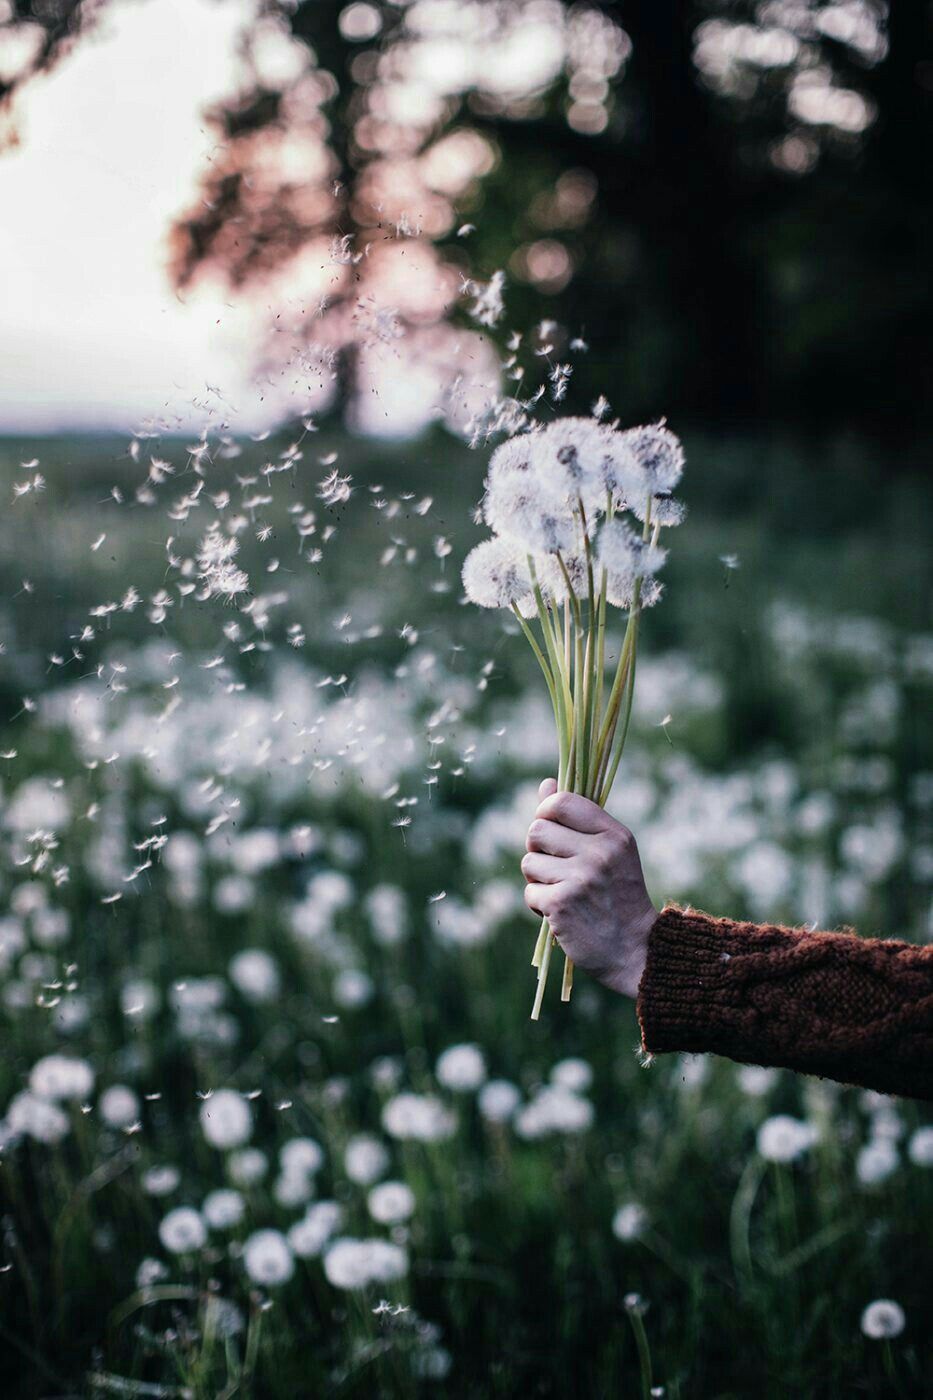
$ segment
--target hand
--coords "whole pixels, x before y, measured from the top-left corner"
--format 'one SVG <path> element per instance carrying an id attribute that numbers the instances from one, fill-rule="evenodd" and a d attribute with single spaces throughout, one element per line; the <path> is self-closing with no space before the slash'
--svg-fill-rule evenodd
<path id="1" fill-rule="evenodd" d="M 547 918 L 562 950 L 583 970 L 617 992 L 635 999 L 646 961 L 648 936 L 658 915 L 647 893 L 636 843 L 630 831 L 590 800 L 569 792 L 557 792 L 556 781 L 548 778 L 540 786 L 541 801 L 529 830 L 521 868 L 526 879 L 525 902 L 531 909 Z"/>

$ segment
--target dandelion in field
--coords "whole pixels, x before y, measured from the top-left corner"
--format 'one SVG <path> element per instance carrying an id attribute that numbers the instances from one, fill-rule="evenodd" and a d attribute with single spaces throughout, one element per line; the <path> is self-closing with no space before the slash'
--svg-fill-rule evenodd
<path id="1" fill-rule="evenodd" d="M 770 1067 L 751 1065 L 738 1066 L 737 1079 L 739 1086 L 743 1093 L 752 1098 L 757 1098 L 766 1096 L 778 1082 L 778 1071 Z"/>
<path id="2" fill-rule="evenodd" d="M 396 1139 L 429 1142 L 442 1141 L 451 1137 L 456 1129 L 456 1118 L 435 1096 L 403 1092 L 390 1099 L 383 1108 L 382 1117 L 383 1126 L 388 1134 Z"/>
<path id="3" fill-rule="evenodd" d="M 141 1261 L 136 1271 L 135 1280 L 137 1288 L 143 1290 L 148 1288 L 166 1279 L 169 1274 L 168 1266 L 162 1261 L 148 1256 Z"/>
<path id="4" fill-rule="evenodd" d="M 277 961 L 263 949 L 245 949 L 233 957 L 229 965 L 228 972 L 231 982 L 245 999 L 258 1005 L 268 1003 L 276 998 L 280 989 L 280 975 Z"/>
<path id="5" fill-rule="evenodd" d="M 886 1180 L 897 1170 L 899 1163 L 899 1154 L 893 1142 L 885 1138 L 874 1138 L 861 1148 L 856 1157 L 856 1176 L 860 1185 L 869 1188 L 880 1184 Z"/>
<path id="6" fill-rule="evenodd" d="M 368 974 L 358 969 L 348 969 L 338 974 L 333 986 L 333 996 L 336 1004 L 345 1009 L 358 1009 L 371 1001 L 375 993 L 375 984 Z"/>
<path id="7" fill-rule="evenodd" d="M 351 1181 L 361 1185 L 370 1185 L 381 1177 L 389 1166 L 389 1154 L 382 1142 L 370 1134 L 357 1134 L 350 1138 L 344 1151 L 344 1170 Z"/>
<path id="8" fill-rule="evenodd" d="M 365 897 L 364 904 L 374 938 L 381 946 L 395 946 L 406 938 L 409 930 L 409 917 L 407 900 L 403 890 L 397 886 L 389 884 L 380 884 L 372 888 Z"/>
<path id="9" fill-rule="evenodd" d="M 342 1206 L 333 1201 L 319 1201 L 308 1207 L 303 1218 L 290 1228 L 287 1235 L 289 1245 L 296 1257 L 307 1258 L 319 1256 L 324 1250 L 332 1236 L 342 1223 L 344 1214 Z"/>
<path id="10" fill-rule="evenodd" d="M 324 1161 L 324 1152 L 320 1145 L 313 1139 L 306 1137 L 299 1137 L 287 1141 L 280 1150 L 280 1161 L 283 1171 L 313 1174 L 320 1170 Z"/>
<path id="11" fill-rule="evenodd" d="M 207 1239 L 207 1230 L 201 1214 L 193 1208 L 181 1206 L 172 1210 L 161 1220 L 158 1231 L 159 1238 L 164 1248 L 171 1253 L 182 1255 L 194 1253 L 203 1247 Z"/>
<path id="12" fill-rule="evenodd" d="M 248 1147 L 230 1153 L 226 1160 L 226 1170 L 234 1184 L 245 1189 L 262 1181 L 268 1172 L 269 1164 L 268 1157 L 260 1148 Z"/>
<path id="13" fill-rule="evenodd" d="M 118 1084 L 109 1087 L 101 1095 L 98 1101 L 98 1110 L 103 1120 L 112 1127 L 125 1129 L 138 1120 L 140 1105 L 138 1097 L 132 1089 L 127 1086 Z"/>
<path id="14" fill-rule="evenodd" d="M 643 1235 L 648 1223 L 647 1213 L 641 1205 L 635 1202 L 629 1202 L 620 1206 L 615 1212 L 612 1222 L 612 1232 L 617 1239 L 624 1243 L 629 1243 L 638 1239 Z"/>
<path id="15" fill-rule="evenodd" d="M 13 1136 L 27 1136 L 40 1143 L 53 1144 L 62 1140 L 70 1130 L 70 1121 L 66 1113 L 56 1104 L 27 1090 L 15 1094 L 8 1105 L 5 1123 L 7 1131 Z"/>
<path id="16" fill-rule="evenodd" d="M 585 1132 L 592 1126 L 595 1116 L 592 1104 L 580 1096 L 558 1085 L 546 1085 L 539 1090 L 531 1100 L 515 1117 L 515 1132 L 522 1138 L 531 1140 L 554 1134 L 574 1135 Z"/>
<path id="17" fill-rule="evenodd" d="M 216 1230 L 234 1229 L 242 1220 L 246 1209 L 246 1203 L 240 1192 L 229 1188 L 219 1188 L 209 1193 L 202 1202 L 201 1213 L 210 1228 Z"/>
<path id="18" fill-rule="evenodd" d="M 757 1136 L 757 1146 L 759 1154 L 767 1161 L 786 1164 L 795 1161 L 817 1141 L 817 1132 L 813 1125 L 789 1115 L 779 1114 L 766 1119 L 760 1126 Z"/>
<path id="19" fill-rule="evenodd" d="M 662 587 L 656 576 L 668 553 L 659 543 L 661 530 L 679 524 L 684 513 L 672 495 L 683 471 L 684 453 L 678 438 L 661 422 L 620 432 L 594 418 L 568 418 L 510 437 L 491 454 L 482 515 L 494 533 L 466 556 L 462 577 L 466 598 L 481 607 L 511 610 L 543 673 L 557 731 L 559 789 L 570 789 L 605 805 L 618 769 L 632 713 L 638 631 L 641 614 L 660 600 Z M 531 1016 L 538 1018 L 555 938 L 543 919 L 532 959 L 539 980 Z M 627 613 L 626 631 L 614 660 L 607 638 L 611 607 Z M 568 366 L 557 366 L 552 374 L 554 397 L 562 397 Z M 570 999 L 572 964 L 565 960 L 562 999 Z"/>
<path id="20" fill-rule="evenodd" d="M 591 1065 L 585 1060 L 579 1057 L 571 1057 L 558 1062 L 552 1067 L 550 1075 L 551 1082 L 561 1088 L 573 1093 L 585 1093 L 592 1084 L 593 1074 Z"/>
<path id="21" fill-rule="evenodd" d="M 229 1089 L 222 1089 L 213 1093 L 202 1104 L 199 1110 L 199 1118 L 202 1131 L 207 1142 L 222 1151 L 240 1147 L 248 1141 L 252 1132 L 252 1117 L 248 1102 L 240 1092 Z"/>
<path id="22" fill-rule="evenodd" d="M 494 1079 L 486 1082 L 480 1089 L 477 1102 L 480 1113 L 490 1123 L 506 1123 L 513 1117 L 521 1102 L 521 1093 L 517 1086 L 508 1080 Z"/>
<path id="23" fill-rule="evenodd" d="M 253 1282 L 267 1287 L 278 1286 L 288 1282 L 294 1274 L 294 1256 L 285 1236 L 278 1230 L 267 1228 L 255 1232 L 246 1240 L 243 1251 L 243 1261 L 246 1272 Z"/>
<path id="24" fill-rule="evenodd" d="M 177 1189 L 180 1183 L 180 1174 L 177 1168 L 172 1165 L 167 1164 L 150 1168 L 143 1175 L 141 1182 L 142 1188 L 146 1194 L 159 1198 L 169 1195 Z"/>
<path id="25" fill-rule="evenodd" d="M 333 1242 L 324 1257 L 324 1272 L 328 1280 L 334 1287 L 344 1290 L 363 1289 L 373 1283 L 389 1283 L 402 1278 L 408 1273 L 408 1256 L 402 1247 L 381 1239 L 360 1239 L 345 1237 Z"/>
<path id="26" fill-rule="evenodd" d="M 474 1044 L 464 1044 L 450 1047 L 441 1054 L 436 1064 L 435 1071 L 438 1082 L 454 1092 L 469 1092 L 478 1089 L 486 1077 L 486 1066 L 483 1054 L 479 1047 Z"/>
<path id="27" fill-rule="evenodd" d="M 94 1082 L 94 1071 L 85 1060 L 59 1054 L 50 1054 L 37 1061 L 30 1072 L 29 1085 L 34 1094 L 42 1098 L 55 1101 L 86 1098 L 91 1092 Z"/>
<path id="28" fill-rule="evenodd" d="M 907 1154 L 912 1164 L 922 1167 L 933 1167 L 933 1126 L 922 1126 L 915 1130 L 908 1143 Z"/>
<path id="29" fill-rule="evenodd" d="M 414 1193 L 404 1182 L 388 1181 L 373 1187 L 367 1195 L 367 1209 L 375 1222 L 385 1225 L 398 1224 L 409 1219 L 414 1211 L 416 1203 Z"/>
<path id="30" fill-rule="evenodd" d="M 860 1324 L 861 1330 L 866 1337 L 873 1340 L 889 1340 L 898 1336 L 903 1332 L 906 1322 L 904 1310 L 896 1301 L 889 1299 L 878 1299 L 867 1305 L 861 1316 Z"/>

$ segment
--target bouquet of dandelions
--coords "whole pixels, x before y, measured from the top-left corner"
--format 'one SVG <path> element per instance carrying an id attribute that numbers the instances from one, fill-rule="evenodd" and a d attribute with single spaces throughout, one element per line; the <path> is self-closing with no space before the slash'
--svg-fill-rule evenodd
<path id="1" fill-rule="evenodd" d="M 685 510 L 671 495 L 682 474 L 684 455 L 679 439 L 662 423 L 620 431 L 593 419 L 568 417 L 514 436 L 495 449 L 490 462 L 481 512 L 494 535 L 473 548 L 463 566 L 463 584 L 468 599 L 481 607 L 512 610 L 542 670 L 554 712 L 559 755 L 558 785 L 605 806 L 620 762 L 632 712 L 640 613 L 658 601 L 663 588 L 655 576 L 667 557 L 659 542 L 661 529 L 680 524 Z M 538 978 L 531 1018 L 539 1019 L 555 937 L 543 919 L 531 959 Z M 607 653 L 607 611 L 611 606 L 628 615 L 614 669 Z M 561 999 L 570 1000 L 574 964 L 565 957 Z"/>

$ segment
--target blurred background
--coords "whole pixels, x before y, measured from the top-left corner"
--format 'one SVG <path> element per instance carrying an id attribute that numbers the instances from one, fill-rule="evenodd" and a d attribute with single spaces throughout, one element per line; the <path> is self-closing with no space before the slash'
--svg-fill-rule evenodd
<path id="1" fill-rule="evenodd" d="M 459 579 L 492 442 L 529 419 L 597 410 L 624 425 L 664 417 L 685 442 L 687 522 L 672 543 L 664 603 L 647 618 L 633 730 L 612 809 L 636 830 L 653 893 L 721 913 L 928 939 L 932 866 L 929 595 L 931 6 L 878 0 L 634 1 L 0 0 L 0 922 L 2 1317 L 6 1394 L 534 1394 L 809 1395 L 926 1393 L 931 1137 L 920 1107 L 703 1059 L 639 1067 L 634 1011 L 586 984 L 530 1027 L 530 942 L 517 859 L 554 747 L 544 693 L 512 625 L 462 606 Z M 237 1100 L 216 1131 L 204 1106 L 222 1089 Z M 895 1302 L 881 1333 L 865 1308 Z"/>

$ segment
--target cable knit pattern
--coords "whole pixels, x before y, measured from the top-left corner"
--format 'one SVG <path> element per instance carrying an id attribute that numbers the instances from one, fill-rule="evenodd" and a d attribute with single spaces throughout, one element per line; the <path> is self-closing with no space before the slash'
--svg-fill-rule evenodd
<path id="1" fill-rule="evenodd" d="M 891 1093 L 933 1099 L 933 946 L 920 946 L 893 939 L 863 939 L 851 933 L 821 932 L 736 922 L 669 906 L 659 916 L 649 936 L 647 960 L 638 995 L 638 1014 L 645 1051 L 715 1052 L 742 1062 L 781 1066 Z"/>

